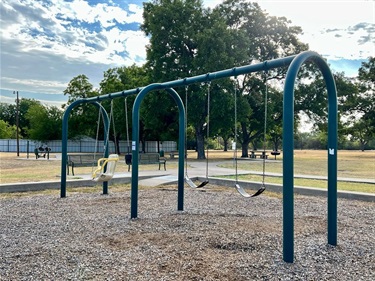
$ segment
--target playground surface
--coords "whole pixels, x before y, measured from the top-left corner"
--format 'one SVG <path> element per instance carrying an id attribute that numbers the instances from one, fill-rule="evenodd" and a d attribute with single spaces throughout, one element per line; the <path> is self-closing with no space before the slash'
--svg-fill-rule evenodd
<path id="1" fill-rule="evenodd" d="M 327 198 L 318 196 L 308 197 L 295 195 L 295 263 L 284 263 L 282 255 L 282 204 L 281 195 L 267 191 L 259 197 L 252 199 L 243 198 L 232 188 L 222 188 L 211 183 L 201 190 L 185 188 L 184 212 L 177 211 L 177 185 L 156 186 L 176 179 L 176 164 L 171 161 L 167 164 L 167 172 L 155 170 L 155 166 L 141 172 L 154 176 L 150 179 L 140 180 L 138 220 L 130 220 L 130 186 L 122 184 L 111 186 L 109 195 L 101 195 L 101 186 L 69 189 L 66 198 L 59 198 L 58 190 L 2 195 L 0 197 L 0 280 L 203 280 L 375 280 L 375 202 L 342 199 L 338 199 L 338 247 L 327 246 Z M 35 160 L 2 160 L 2 173 L 11 176 L 5 169 L 11 169 L 26 181 L 31 177 L 38 182 L 47 177 L 56 178 L 59 172 L 59 161 Z M 194 176 L 205 176 L 205 163 L 191 160 L 189 171 Z M 210 174 L 228 174 L 228 168 L 219 167 L 213 160 L 210 164 Z M 116 177 L 130 176 L 123 165 Z"/>
<path id="2" fill-rule="evenodd" d="M 130 187 L 118 186 L 112 189 L 109 195 L 100 195 L 100 191 L 87 193 L 84 188 L 69 192 L 67 198 L 58 198 L 57 193 L 27 194 L 20 196 L 0 197 L 0 249 L 0 280 L 294 280 L 375 280 L 375 203 L 338 199 L 338 247 L 327 246 L 326 198 L 297 196 L 295 202 L 295 261 L 292 265 L 282 261 L 282 201 L 280 196 L 267 192 L 262 196 L 250 200 L 241 197 L 232 189 L 225 189 L 211 185 L 203 190 L 186 189 L 185 211 L 177 212 L 177 193 L 174 185 L 160 187 L 144 187 L 139 190 L 139 219 L 130 221 Z"/>

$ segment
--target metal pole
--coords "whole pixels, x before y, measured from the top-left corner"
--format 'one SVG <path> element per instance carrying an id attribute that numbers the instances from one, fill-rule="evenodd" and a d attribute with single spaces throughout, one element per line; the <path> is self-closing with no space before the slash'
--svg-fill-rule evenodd
<path id="1" fill-rule="evenodd" d="M 336 88 L 333 76 L 327 64 L 321 56 L 314 52 L 304 52 L 295 57 L 290 65 L 286 75 L 284 91 L 283 118 L 283 255 L 284 261 L 292 263 L 294 259 L 294 129 L 294 85 L 299 70 L 303 63 L 309 60 L 314 62 L 319 68 L 322 73 L 326 84 L 328 95 L 328 220 L 328 243 L 332 245 L 337 245 L 337 97 Z"/>
<path id="2" fill-rule="evenodd" d="M 17 147 L 17 156 L 19 156 L 19 92 L 17 91 L 13 91 L 13 94 L 16 94 L 16 131 Z"/>
<path id="3" fill-rule="evenodd" d="M 142 89 L 142 91 L 137 96 L 134 102 L 132 117 L 133 122 L 132 131 L 132 166 L 131 189 L 131 219 L 137 218 L 138 214 L 138 193 L 139 165 L 139 135 L 140 105 L 146 94 L 152 91 L 163 89 L 162 84 L 152 84 Z M 185 138 L 185 112 L 182 100 L 174 89 L 165 89 L 172 96 L 179 108 L 179 155 L 178 178 L 178 199 L 177 208 L 179 211 L 183 211 L 184 179 L 184 156 L 185 150 L 183 145 Z"/>
<path id="4" fill-rule="evenodd" d="M 179 153 L 178 166 L 178 194 L 177 211 L 184 211 L 184 170 L 185 162 L 184 164 L 185 158 L 185 146 L 183 145 L 186 138 L 185 135 L 186 134 L 185 129 L 186 118 L 185 114 L 185 110 L 181 99 L 177 92 L 173 89 L 165 89 L 171 96 L 174 100 L 178 106 L 179 110 L 179 145 L 178 149 Z"/>

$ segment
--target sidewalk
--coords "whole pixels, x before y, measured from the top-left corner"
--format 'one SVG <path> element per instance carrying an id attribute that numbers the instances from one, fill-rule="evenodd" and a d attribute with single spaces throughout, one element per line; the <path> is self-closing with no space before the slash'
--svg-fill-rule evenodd
<path id="1" fill-rule="evenodd" d="M 152 170 L 140 171 L 138 181 L 140 186 L 155 186 L 174 183 L 178 181 L 178 168 L 166 170 Z M 0 184 L 0 193 L 9 192 L 14 192 L 35 191 L 49 189 L 60 189 L 61 181 L 57 180 L 58 181 L 18 183 L 10 184 Z M 234 186 L 235 181 L 228 179 L 221 179 L 217 176 L 235 175 L 235 168 L 227 168 L 219 167 L 220 164 L 233 164 L 233 160 L 217 161 L 208 163 L 208 176 L 211 183 L 226 186 Z M 206 161 L 189 161 L 188 173 L 189 179 L 201 181 L 206 180 Z M 90 174 L 80 174 L 73 177 L 67 177 L 67 187 L 93 186 L 97 186 L 101 183 L 92 182 Z M 375 201 L 375 194 L 338 191 L 338 197 L 345 198 L 370 201 Z M 131 182 L 131 172 L 116 172 L 110 184 L 127 184 Z M 308 195 L 314 195 L 325 196 L 326 189 L 299 187 L 296 186 L 294 190 L 297 193 Z M 338 181 L 355 182 L 360 183 L 375 184 L 375 179 L 339 178 Z M 274 192 L 282 192 L 282 185 L 278 184 L 267 184 L 267 189 Z M 294 175 L 295 178 L 300 178 L 326 180 L 325 176 L 299 175 Z M 262 172 L 256 171 L 238 170 L 236 174 L 241 175 L 247 174 L 262 175 Z M 240 181 L 241 186 L 245 188 L 253 188 L 260 183 Z M 266 177 L 282 177 L 282 173 L 277 173 L 265 172 Z M 185 166 L 184 168 L 184 176 L 185 174 Z"/>

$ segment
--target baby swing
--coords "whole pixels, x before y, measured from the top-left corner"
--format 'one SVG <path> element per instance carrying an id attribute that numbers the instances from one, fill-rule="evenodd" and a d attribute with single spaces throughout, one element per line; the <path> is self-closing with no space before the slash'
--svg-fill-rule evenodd
<path id="1" fill-rule="evenodd" d="M 96 168 L 92 174 L 92 180 L 96 182 L 105 182 L 110 180 L 113 178 L 117 162 L 119 158 L 118 154 L 111 154 L 106 158 L 102 158 L 98 159 Z M 114 126 L 113 113 L 113 100 L 111 100 L 111 106 L 109 123 L 107 131 L 106 139 L 104 145 L 104 154 L 107 148 L 108 150 L 109 135 L 111 120 L 113 123 L 113 128 L 115 128 Z M 98 125 L 97 130 L 96 143 L 98 140 L 99 129 L 100 121 L 100 115 L 104 109 L 101 108 L 99 111 Z M 97 144 L 96 146 L 95 144 L 95 152 L 96 150 Z M 94 153 L 94 157 L 95 159 L 95 155 Z"/>

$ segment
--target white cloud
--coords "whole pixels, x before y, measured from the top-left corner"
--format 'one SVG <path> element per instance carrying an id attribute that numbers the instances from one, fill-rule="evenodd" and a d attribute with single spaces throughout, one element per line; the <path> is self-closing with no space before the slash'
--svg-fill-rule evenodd
<path id="1" fill-rule="evenodd" d="M 144 62 L 146 56 L 145 49 L 148 40 L 141 31 L 128 30 L 130 23 L 133 29 L 142 22 L 142 7 L 134 4 L 127 5 L 121 2 L 100 3 L 92 5 L 90 1 L 76 0 L 69 2 L 59 0 L 43 1 L 26 0 L 21 2 L 13 0 L 2 0 L 0 4 L 1 16 L 1 31 L 0 35 L 1 45 L 2 74 L 1 81 L 1 88 L 14 88 L 19 90 L 52 92 L 61 91 L 66 88 L 67 82 L 75 76 L 81 74 L 87 74 L 96 88 L 101 79 L 104 71 L 111 67 L 131 65 L 135 62 L 139 64 Z"/>
<path id="2" fill-rule="evenodd" d="M 292 21 L 292 25 L 297 25 L 302 27 L 304 33 L 301 37 L 302 41 L 308 43 L 311 49 L 317 51 L 328 59 L 365 59 L 375 54 L 374 32 L 369 29 L 352 29 L 359 24 L 364 23 L 374 26 L 375 22 L 375 1 L 320 1 L 302 0 L 296 1 L 274 0 L 272 1 L 262 0 L 255 1 L 272 16 L 284 16 Z M 368 38 L 366 42 L 363 41 L 364 38 Z M 361 38 L 364 43 L 360 44 Z M 350 35 L 349 31 L 353 32 Z"/>
<path id="3" fill-rule="evenodd" d="M 51 93 L 62 92 L 66 87 L 66 83 L 55 81 L 36 79 L 24 79 L 20 78 L 2 77 L 3 82 L 7 83 L 8 84 L 16 84 L 20 86 L 21 87 L 34 89 L 35 91 L 40 90 L 47 91 Z"/>
<path id="4" fill-rule="evenodd" d="M 80 74 L 86 74 L 97 88 L 104 71 L 111 67 L 126 66 L 136 63 L 142 64 L 146 57 L 146 46 L 149 42 L 148 38 L 136 28 L 143 22 L 141 1 L 138 6 L 130 1 L 114 0 L 93 1 L 75 0 L 70 1 L 54 0 L 1 0 L 0 5 L 1 15 L 0 19 L 1 29 L 0 33 L 1 51 L 1 88 L 55 93 L 65 89 L 69 80 Z M 357 65 L 362 60 L 375 55 L 375 1 L 351 1 L 271 0 L 258 0 L 259 5 L 272 16 L 284 16 L 292 21 L 292 25 L 300 25 L 305 33 L 300 37 L 303 42 L 309 43 L 311 49 L 316 51 L 335 63 L 336 70 L 341 72 L 343 58 L 347 67 L 354 65 L 351 60 Z M 220 0 L 205 0 L 204 4 L 212 8 L 223 1 Z"/>
<path id="5" fill-rule="evenodd" d="M 149 43 L 149 41 L 147 37 L 145 37 L 143 33 L 138 31 L 129 31 L 125 33 L 127 33 L 127 37 L 125 41 L 126 48 L 129 54 L 129 58 L 133 61 L 137 62 L 137 61 L 141 60 L 146 57 L 146 50 L 145 46 Z"/>

